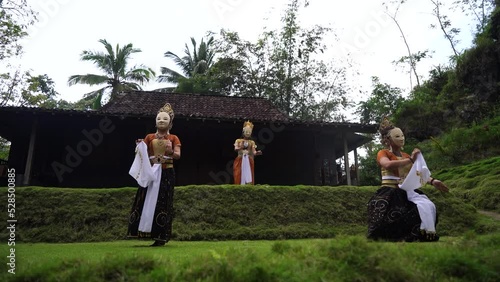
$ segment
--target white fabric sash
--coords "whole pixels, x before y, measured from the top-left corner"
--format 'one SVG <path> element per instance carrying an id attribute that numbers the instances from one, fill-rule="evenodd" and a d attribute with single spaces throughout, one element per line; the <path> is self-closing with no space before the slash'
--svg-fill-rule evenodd
<path id="1" fill-rule="evenodd" d="M 152 225 L 154 218 L 154 212 L 155 212 L 161 178 L 162 168 L 161 164 L 155 164 L 151 166 L 147 150 L 147 146 L 142 140 L 136 147 L 134 160 L 128 173 L 137 180 L 138 185 L 147 189 L 146 196 L 141 216 L 138 230 L 147 233 L 151 232 Z"/>
<path id="2" fill-rule="evenodd" d="M 429 232 L 435 232 L 436 210 L 434 203 L 426 196 L 416 193 L 414 190 L 424 185 L 430 178 L 431 173 L 427 166 L 422 154 L 418 154 L 410 171 L 404 181 L 400 186 L 400 188 L 406 190 L 408 200 L 416 204 L 421 220 L 421 224 L 420 229 Z"/>
<path id="3" fill-rule="evenodd" d="M 139 231 L 148 233 L 151 232 L 152 225 L 154 218 L 154 214 L 156 207 L 160 184 L 161 180 L 162 166 L 161 164 L 154 164 L 152 168 L 154 179 L 153 181 L 149 183 L 143 208 L 139 225 L 138 229 Z"/>
<path id="4" fill-rule="evenodd" d="M 139 186 L 143 187 L 147 187 L 149 182 L 153 181 L 153 172 L 150 163 L 147 150 L 147 145 L 142 141 L 137 144 L 135 151 L 135 157 L 131 167 L 129 173 L 137 182 Z"/>
<path id="5" fill-rule="evenodd" d="M 243 155 L 242 155 L 241 174 L 241 179 L 240 184 L 242 185 L 250 183 L 252 183 L 252 176 L 250 163 L 249 156 L 245 154 Z"/>

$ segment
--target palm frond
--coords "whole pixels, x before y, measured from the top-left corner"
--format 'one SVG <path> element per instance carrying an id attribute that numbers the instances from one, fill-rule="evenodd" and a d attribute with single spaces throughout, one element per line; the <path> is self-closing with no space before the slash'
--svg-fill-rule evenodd
<path id="1" fill-rule="evenodd" d="M 87 74 L 85 75 L 73 75 L 69 77 L 68 81 L 68 85 L 71 86 L 77 84 L 97 85 L 101 84 L 106 83 L 110 80 L 107 76 L 92 74 Z"/>
<path id="2" fill-rule="evenodd" d="M 74 75 L 68 78 L 68 85 L 82 84 L 95 85 L 104 83 L 108 85 L 101 89 L 85 94 L 86 99 L 95 99 L 95 106 L 100 106 L 107 89 L 111 89 L 111 93 L 110 100 L 113 100 L 120 91 L 129 90 L 137 90 L 142 88 L 138 85 L 148 82 L 155 77 L 155 73 L 152 69 L 143 66 L 137 67 L 127 70 L 127 63 L 133 53 L 141 52 L 139 48 L 134 48 L 132 43 L 127 44 L 122 47 L 118 44 L 114 47 L 104 39 L 100 39 L 99 41 L 107 52 L 83 51 L 80 58 L 85 61 L 90 61 L 96 64 L 100 69 L 104 71 L 106 75 L 97 75 L 93 74 L 81 75 Z"/>
<path id="3" fill-rule="evenodd" d="M 106 90 L 110 88 L 110 86 L 107 86 L 100 89 L 89 92 L 83 95 L 82 101 L 83 100 L 87 101 L 91 100 L 95 100 L 98 95 L 103 94 L 104 94 Z"/>
<path id="4" fill-rule="evenodd" d="M 128 80 L 134 81 L 143 84 L 148 82 L 155 77 L 155 73 L 153 70 L 149 68 L 145 68 L 135 67 L 127 72 L 125 75 L 125 79 Z"/>
<path id="5" fill-rule="evenodd" d="M 111 67 L 109 64 L 109 58 L 107 54 L 101 52 L 87 51 L 83 51 L 80 56 L 81 61 L 90 61 L 94 63 L 99 69 L 103 70 L 106 74 L 111 75 L 113 72 Z"/>
<path id="6" fill-rule="evenodd" d="M 92 104 L 92 109 L 97 110 L 102 108 L 102 98 L 104 93 L 104 89 L 100 89 L 103 91 L 99 91 L 96 96 Z"/>
<path id="7" fill-rule="evenodd" d="M 100 39 L 99 42 L 104 45 L 105 48 L 107 52 L 107 55 L 109 55 L 109 57 L 114 58 L 115 56 L 115 54 L 112 47 L 110 43 L 109 43 L 104 39 Z"/>
<path id="8" fill-rule="evenodd" d="M 161 67 L 160 70 L 162 74 L 163 75 L 159 75 L 157 79 L 157 82 L 164 82 L 177 83 L 180 78 L 184 78 L 186 77 L 182 75 L 175 71 L 165 67 Z"/>
<path id="9" fill-rule="evenodd" d="M 169 51 L 165 53 L 164 56 L 173 60 L 176 65 L 180 67 L 185 76 L 190 76 L 191 70 L 189 63 L 185 61 L 185 57 L 181 58 L 179 57 L 175 54 Z"/>
<path id="10" fill-rule="evenodd" d="M 133 48 L 133 44 L 129 43 L 122 48 L 120 49 L 118 45 L 117 46 L 115 62 L 115 67 L 114 69 L 115 73 L 119 73 L 121 76 L 125 75 L 126 71 L 127 63 L 131 55 L 131 54 L 140 52 L 142 51 L 138 48 Z"/>
<path id="11" fill-rule="evenodd" d="M 192 58 L 189 54 L 189 50 L 186 44 L 186 54 L 191 58 L 193 62 L 197 62 L 199 60 L 197 50 L 196 44 L 197 46 L 196 40 L 192 37 L 191 36 L 191 41 L 193 48 L 193 54 Z M 203 43 L 203 38 L 202 41 Z"/>
<path id="12" fill-rule="evenodd" d="M 142 90 L 142 88 L 138 83 L 130 82 L 125 82 L 121 84 L 121 87 L 120 92 L 124 91 L 133 90 Z"/>

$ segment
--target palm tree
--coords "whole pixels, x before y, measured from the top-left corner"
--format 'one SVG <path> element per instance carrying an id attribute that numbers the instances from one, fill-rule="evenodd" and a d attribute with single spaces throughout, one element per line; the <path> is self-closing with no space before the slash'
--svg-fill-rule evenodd
<path id="1" fill-rule="evenodd" d="M 165 82 L 178 83 L 180 78 L 190 78 L 197 74 L 204 74 L 213 64 L 213 60 L 216 52 L 211 47 L 214 42 L 214 38 L 210 37 L 206 43 L 202 38 L 200 45 L 198 47 L 195 39 L 191 36 L 191 42 L 193 46 L 193 55 L 191 52 L 187 44 L 185 44 L 185 51 L 184 49 L 185 56 L 181 58 L 175 54 L 169 51 L 164 54 L 165 57 L 170 58 L 181 68 L 183 75 L 167 67 L 161 67 L 161 74 L 158 78 L 158 82 Z"/>
<path id="2" fill-rule="evenodd" d="M 98 41 L 104 45 L 107 52 L 83 51 L 81 55 L 81 61 L 92 61 L 104 74 L 71 75 L 67 81 L 70 86 L 77 84 L 97 85 L 106 84 L 103 88 L 90 92 L 84 95 L 84 99 L 94 101 L 93 108 L 97 109 L 101 107 L 101 102 L 104 94 L 110 94 L 109 101 L 115 99 L 120 92 L 128 90 L 141 90 L 141 85 L 148 82 L 155 76 L 155 72 L 150 68 L 142 66 L 135 66 L 131 69 L 127 69 L 127 62 L 131 54 L 141 52 L 141 50 L 132 46 L 131 42 L 122 48 L 117 44 L 114 51 L 112 47 L 106 40 L 102 39 Z"/>

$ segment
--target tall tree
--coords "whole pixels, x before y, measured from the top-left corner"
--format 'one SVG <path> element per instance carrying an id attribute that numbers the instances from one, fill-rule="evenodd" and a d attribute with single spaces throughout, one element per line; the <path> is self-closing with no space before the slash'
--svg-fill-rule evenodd
<path id="1" fill-rule="evenodd" d="M 105 86 L 97 90 L 88 93 L 84 95 L 85 99 L 94 101 L 93 108 L 98 110 L 102 105 L 102 100 L 104 95 L 109 94 L 109 101 L 115 99 L 120 92 L 130 90 L 141 90 L 141 85 L 150 81 L 155 76 L 155 72 L 150 68 L 143 66 L 135 66 L 129 69 L 128 64 L 132 54 L 141 52 L 141 50 L 133 47 L 132 43 L 127 44 L 121 48 L 117 43 L 115 50 L 106 40 L 102 39 L 98 41 L 104 46 L 106 53 L 88 50 L 82 52 L 80 60 L 93 62 L 105 74 L 96 74 L 74 75 L 70 76 L 68 80 L 69 85 L 81 84 L 94 85 L 100 85 L 104 84 Z"/>
<path id="2" fill-rule="evenodd" d="M 402 92 L 401 88 L 393 87 L 386 83 L 382 83 L 378 77 L 372 77 L 372 81 L 373 89 L 371 95 L 368 100 L 360 102 L 356 112 L 360 117 L 360 122 L 364 124 L 371 124 L 380 122 L 383 116 L 390 116 L 397 111 L 403 101 Z"/>
<path id="3" fill-rule="evenodd" d="M 300 7 L 308 7 L 308 1 L 290 0 L 281 20 L 282 26 L 279 30 L 265 31 L 255 43 L 248 42 L 240 39 L 237 33 L 221 30 L 221 41 L 217 45 L 221 54 L 221 59 L 230 60 L 236 68 L 227 73 L 223 73 L 221 77 L 229 78 L 232 74 L 231 78 L 223 81 L 234 83 L 229 87 L 231 94 L 241 96 L 265 97 L 290 117 L 306 120 L 337 120 L 343 118 L 339 111 L 348 104 L 347 92 L 349 91 L 346 76 L 347 69 L 342 67 L 342 63 L 325 54 L 328 46 L 324 43 L 326 38 L 337 38 L 331 28 L 316 26 L 305 28 L 301 27 L 298 19 Z"/>
<path id="4" fill-rule="evenodd" d="M 397 27 L 405 45 L 407 51 L 407 55 L 402 57 L 393 63 L 397 64 L 403 63 L 406 64 L 410 67 L 410 88 L 413 88 L 412 75 L 414 76 L 418 86 L 420 86 L 420 79 L 416 67 L 418 62 L 429 55 L 429 50 L 422 51 L 418 51 L 416 54 L 411 51 L 409 42 L 398 19 L 398 14 L 400 7 L 408 0 L 389 0 L 389 2 L 385 2 L 382 4 L 385 8 L 385 13 L 390 17 Z M 391 8 L 393 10 L 391 13 Z"/>
<path id="5" fill-rule="evenodd" d="M 454 9 L 459 9 L 463 13 L 473 18 L 476 25 L 476 32 L 481 33 L 484 31 L 489 19 L 491 13 L 495 7 L 495 0 L 457 0 L 453 2 Z"/>
<path id="6" fill-rule="evenodd" d="M 82 102 L 74 104 L 57 98 L 60 94 L 55 91 L 55 83 L 47 74 L 41 75 L 33 75 L 30 70 L 24 72 L 18 69 L 0 75 L 0 106 L 19 106 L 30 107 L 53 108 L 76 109 L 85 109 L 79 106 Z"/>
<path id="7" fill-rule="evenodd" d="M 32 25 L 36 20 L 36 14 L 27 3 L 27 0 L 0 0 L 0 62 L 10 57 L 19 55 L 22 51 L 22 47 L 20 44 L 20 40 L 27 35 L 26 31 L 29 25 Z"/>
<path id="8" fill-rule="evenodd" d="M 31 9 L 26 0 L 20 0 L 16 1 L 10 0 L 0 0 L 0 65 L 2 68 L 2 73 L 0 73 L 0 106 L 11 105 L 15 105 L 20 98 L 20 86 L 25 84 L 26 73 L 22 71 L 17 67 L 12 66 L 9 62 L 9 59 L 20 56 L 22 52 L 22 47 L 20 43 L 21 39 L 27 36 L 27 31 L 28 26 L 34 23 L 36 19 L 36 13 Z"/>
<path id="9" fill-rule="evenodd" d="M 191 36 L 192 52 L 187 44 L 185 44 L 184 55 L 182 58 L 170 51 L 168 51 L 163 55 L 166 57 L 173 60 L 178 67 L 180 67 L 182 74 L 176 71 L 166 67 L 161 67 L 161 75 L 159 75 L 157 81 L 162 82 L 179 83 L 180 79 L 190 78 L 198 74 L 205 74 L 207 71 L 213 64 L 215 53 L 212 47 L 214 40 L 213 36 L 210 36 L 206 42 L 202 39 L 198 47 L 196 40 Z"/>
<path id="10" fill-rule="evenodd" d="M 448 16 L 444 15 L 442 11 L 443 3 L 438 0 L 430 0 L 434 6 L 433 10 L 433 14 L 436 18 L 438 22 L 439 26 L 445 37 L 449 42 L 454 54 L 453 59 L 455 62 L 460 54 L 456 46 L 459 42 L 455 37 L 460 34 L 460 29 L 452 27 L 451 21 Z M 431 28 L 436 28 L 437 26 L 432 23 Z"/>

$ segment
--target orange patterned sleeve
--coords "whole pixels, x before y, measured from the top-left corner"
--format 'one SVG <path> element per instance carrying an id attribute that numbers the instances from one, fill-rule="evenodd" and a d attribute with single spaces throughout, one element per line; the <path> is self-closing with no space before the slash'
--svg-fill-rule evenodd
<path id="1" fill-rule="evenodd" d="M 377 162 L 380 166 L 380 160 L 382 157 L 386 157 L 390 160 L 398 160 L 398 157 L 387 149 L 382 149 L 384 150 L 380 150 L 377 154 Z M 401 152 L 401 155 L 403 159 L 410 158 L 410 155 L 404 152 Z"/>
<path id="2" fill-rule="evenodd" d="M 153 151 L 151 145 L 151 141 L 154 139 L 155 135 L 156 134 L 148 134 L 143 140 L 144 142 L 147 146 L 148 150 L 148 154 L 151 156 L 153 155 Z"/>
<path id="3" fill-rule="evenodd" d="M 172 144 L 172 148 L 176 147 L 177 146 L 181 146 L 181 143 L 179 138 L 175 135 L 171 135 L 172 137 L 172 141 L 171 139 Z"/>
<path id="4" fill-rule="evenodd" d="M 390 159 L 389 152 L 388 150 L 384 149 L 385 150 L 380 150 L 377 154 L 377 164 L 380 165 L 380 160 L 382 157 L 386 157 Z"/>

